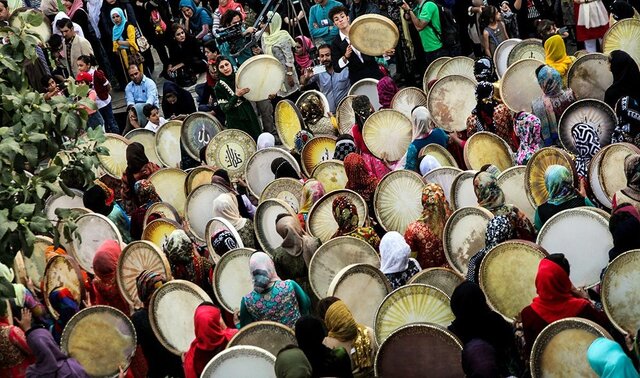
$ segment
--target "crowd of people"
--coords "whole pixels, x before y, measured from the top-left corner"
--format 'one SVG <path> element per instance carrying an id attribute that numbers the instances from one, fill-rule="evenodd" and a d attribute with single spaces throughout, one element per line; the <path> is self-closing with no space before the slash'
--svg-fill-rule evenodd
<path id="1" fill-rule="evenodd" d="M 402 287 L 423 269 L 450 266 L 444 251 L 443 232 L 452 212 L 449 195 L 438 183 L 426 182 L 421 193 L 421 211 L 403 233 L 385 230 L 377 221 L 374 195 L 381 179 L 391 171 L 403 169 L 425 175 L 443 164 L 421 150 L 434 143 L 449 151 L 459 167 L 466 167 L 463 153 L 467 140 L 476 133 L 490 131 L 511 147 L 516 164 L 525 166 L 536 152 L 545 147 L 561 147 L 558 125 L 563 112 L 578 99 L 567 85 L 568 70 L 575 61 L 566 46 L 590 52 L 602 51 L 602 38 L 611 25 L 625 18 L 638 18 L 639 5 L 633 1 L 576 0 L 484 1 L 420 0 L 414 3 L 379 0 L 322 0 L 278 3 L 253 1 L 135 0 L 85 1 L 24 0 L 19 6 L 40 9 L 51 22 L 52 37 L 38 48 L 43 75 L 28 81 L 48 99 L 64 95 L 68 80 L 90 87 L 89 97 L 97 106 L 89 111 L 87 127 L 124 135 L 134 129 L 158 130 L 164 123 L 199 111 L 211 113 L 225 128 L 243 130 L 256 141 L 258 150 L 281 145 L 274 118 L 275 105 L 282 100 L 296 101 L 306 90 L 317 90 L 328 100 L 310 93 L 297 105 L 304 124 L 288 154 L 300 163 L 303 146 L 315 137 L 329 135 L 337 140 L 333 159 L 343 162 L 346 186 L 365 201 L 368 214 L 359 214 L 356 204 L 347 196 L 337 196 L 330 205 L 337 227 L 331 237 L 351 237 L 365 241 L 380 255 L 380 270 L 394 290 Z M 309 264 L 322 242 L 307 227 L 312 206 L 329 193 L 319 180 L 307 176 L 281 157 L 269 163 L 273 177 L 299 179 L 303 189 L 296 215 L 279 215 L 273 228 L 283 242 L 269 255 L 257 237 L 256 210 L 259 201 L 244 180 L 233 179 L 225 169 L 214 167 L 211 182 L 227 190 L 212 202 L 213 216 L 224 219 L 234 232 L 222 228 L 212 233 L 210 243 L 198 241 L 185 221 L 160 246 L 170 264 L 172 277 L 196 284 L 213 299 L 198 306 L 193 317 L 195 338 L 186 354 L 176 356 L 163 345 L 149 323 L 149 303 L 153 293 L 169 279 L 158 272 L 144 271 L 135 279 L 141 307 L 135 309 L 123 298 L 116 276 L 123 245 L 108 239 L 95 252 L 92 275 L 83 271 L 87 300 L 78 302 L 64 286 L 46 293 L 40 282 L 18 283 L 11 268 L 0 263 L 0 275 L 12 283 L 12 300 L 0 302 L 0 377 L 86 377 L 85 367 L 61 351 L 59 344 L 65 326 L 76 313 L 95 304 L 114 307 L 130 318 L 136 330 L 138 347 L 122 377 L 200 377 L 208 362 L 225 349 L 230 339 L 247 325 L 268 319 L 293 329 L 297 343 L 278 352 L 273 373 L 279 377 L 373 377 L 378 343 L 373 329 L 357 322 L 347 304 L 336 297 L 318 298 L 310 285 Z M 452 291 L 450 306 L 455 319 L 448 328 L 463 345 L 460 363 L 467 377 L 529 377 L 529 358 L 536 338 L 550 323 L 573 316 L 589 319 L 607 330 L 612 338 L 596 338 L 583 358 L 599 377 L 639 377 L 634 329 L 623 335 L 604 312 L 597 290 L 576 289 L 569 278 L 571 266 L 561 251 L 553 251 L 539 263 L 535 284 L 537 295 L 512 324 L 490 307 L 479 284 L 480 263 L 492 248 L 513 238 L 533 242 L 546 222 L 561 211 L 584 206 L 600 207 L 589 189 L 589 164 L 601 147 L 598 127 L 586 122 L 571 127 L 576 173 L 561 165 L 550 165 L 543 174 L 548 199 L 536 208 L 532 219 L 508 201 L 498 183 L 499 169 L 490 163 L 474 174 L 473 185 L 478 205 L 494 215 L 487 225 L 485 246 L 472 254 L 465 281 Z M 467 118 L 465 131 L 453 132 L 437 127 L 427 106 L 417 106 L 411 111 L 412 137 L 403 157 L 394 162 L 373 154 L 364 138 L 365 121 L 379 110 L 389 107 L 400 87 L 419 85 L 427 66 L 441 56 L 473 56 L 477 103 Z M 163 215 L 147 211 L 163 200 L 149 178 L 163 168 L 153 162 L 142 144 L 133 142 L 126 149 L 127 168 L 121 178 L 104 177 L 81 189 L 85 208 L 111 219 L 125 244 L 142 239 L 146 223 Z M 508 38 L 542 39 L 546 57 L 535 73 L 543 95 L 531 102 L 531 111 L 513 112 L 503 103 L 496 88 L 499 79 L 492 57 L 498 45 Z M 637 52 L 614 50 L 607 57 L 613 81 L 602 98 L 618 117 L 609 143 L 625 142 L 640 149 L 640 73 Z M 640 154 L 632 154 L 623 161 L 627 185 L 614 195 L 609 226 L 613 241 L 608 261 L 640 247 Z M 254 288 L 241 299 L 232 315 L 219 304 L 211 282 L 216 260 L 240 245 L 255 249 L 248 266 Z M 376 57 L 363 54 L 352 45 L 349 32 L 353 21 L 366 14 L 386 15 L 401 31 L 397 46 Z M 251 89 L 238 87 L 237 71 L 251 57 L 264 54 L 277 58 L 286 76 L 280 89 L 264 100 L 250 101 L 244 97 Z M 356 121 L 347 133 L 341 132 L 334 115 L 353 84 L 362 79 L 377 79 L 379 109 L 368 96 L 354 96 L 351 107 Z M 113 113 L 112 94 L 122 89 L 127 107 L 123 123 Z M 183 153 L 179 169 L 207 166 L 204 147 L 199 162 Z M 16 1 L 0 0 L 0 25 L 7 24 Z M 68 252 L 51 246 L 47 257 Z M 44 305 L 46 298 L 57 317 Z"/>

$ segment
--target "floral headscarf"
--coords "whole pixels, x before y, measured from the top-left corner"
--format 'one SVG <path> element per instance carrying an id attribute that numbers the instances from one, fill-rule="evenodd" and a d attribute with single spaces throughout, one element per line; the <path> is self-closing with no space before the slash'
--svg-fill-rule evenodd
<path id="1" fill-rule="evenodd" d="M 571 133 L 578 153 L 575 160 L 576 164 L 576 170 L 580 176 L 586 178 L 588 174 L 588 167 L 591 160 L 600 149 L 600 143 L 598 134 L 592 125 L 580 122 L 574 125 L 571 129 Z"/>
<path id="2" fill-rule="evenodd" d="M 136 198 L 137 204 L 142 207 L 147 208 L 154 203 L 160 202 L 161 200 L 157 193 L 153 184 L 147 179 L 137 181 L 134 185 L 134 191 Z"/>
<path id="3" fill-rule="evenodd" d="M 301 206 L 299 212 L 302 213 L 308 213 L 313 205 L 325 194 L 324 188 L 321 182 L 315 179 L 310 179 L 305 182 L 303 186 L 302 191 Z"/>
<path id="4" fill-rule="evenodd" d="M 504 194 L 502 190 L 498 185 L 496 177 L 488 172 L 481 172 L 476 175 L 473 182 L 474 184 L 474 190 L 477 197 L 479 206 L 481 206 L 492 212 L 494 212 L 504 206 L 505 200 Z"/>
<path id="5" fill-rule="evenodd" d="M 542 147 L 541 128 L 541 123 L 538 117 L 530 113 L 524 112 L 520 112 L 515 119 L 514 126 L 515 132 L 520 142 L 516 155 L 516 160 L 519 165 L 526 165 L 532 155 Z"/>
<path id="6" fill-rule="evenodd" d="M 178 229 L 172 232 L 166 239 L 163 245 L 163 249 L 172 266 L 181 263 L 183 264 L 192 262 L 193 258 L 193 243 L 184 230 Z"/>
<path id="7" fill-rule="evenodd" d="M 357 208 L 349 198 L 345 196 L 338 196 L 333 200 L 332 207 L 334 218 L 338 224 L 338 229 L 333 236 L 334 237 L 342 236 L 350 233 L 356 230 L 358 227 L 359 220 Z"/>
<path id="8" fill-rule="evenodd" d="M 372 201 L 379 180 L 375 177 L 369 174 L 366 168 L 365 162 L 362 156 L 355 153 L 351 153 L 344 159 L 344 167 L 346 175 L 348 179 L 345 188 L 354 191 L 363 197 L 364 200 L 368 203 Z"/>
<path id="9" fill-rule="evenodd" d="M 514 223 L 508 216 L 500 215 L 489 220 L 485 233 L 485 247 L 472 257 L 469 263 L 467 274 L 467 280 L 478 284 L 478 277 L 477 277 L 479 265 L 487 252 L 497 245 L 508 240 L 515 238 L 516 235 Z"/>
<path id="10" fill-rule="evenodd" d="M 152 296 L 156 289 L 160 288 L 167 280 L 163 274 L 152 271 L 147 270 L 143 270 L 136 279 L 136 286 L 139 299 L 147 308 Z"/>
<path id="11" fill-rule="evenodd" d="M 439 184 L 433 183 L 428 183 L 423 187 L 421 199 L 423 210 L 421 215 L 418 221 L 425 223 L 429 229 L 438 239 L 442 239 L 444 227 L 452 212 L 446 199 L 443 188 Z"/>
<path id="12" fill-rule="evenodd" d="M 537 75 L 537 79 L 540 86 L 544 94 L 548 96 L 554 96 L 560 94 L 563 88 L 562 85 L 562 79 L 560 73 L 552 67 L 545 65 L 539 71 Z"/>
<path id="13" fill-rule="evenodd" d="M 578 196 L 577 192 L 573 185 L 573 178 L 571 172 L 565 167 L 561 165 L 551 165 L 546 170 L 544 176 L 546 188 L 549 194 L 547 202 L 554 205 L 559 205 Z"/>

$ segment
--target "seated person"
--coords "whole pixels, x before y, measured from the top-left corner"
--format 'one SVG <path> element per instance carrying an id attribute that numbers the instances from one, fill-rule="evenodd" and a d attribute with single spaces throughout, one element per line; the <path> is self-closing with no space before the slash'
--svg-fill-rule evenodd
<path id="1" fill-rule="evenodd" d="M 168 122 L 167 120 L 159 115 L 159 108 L 155 105 L 148 104 L 143 107 L 143 112 L 148 121 L 145 127 L 145 129 L 153 131 L 155 133 L 159 128 L 161 126 Z"/>

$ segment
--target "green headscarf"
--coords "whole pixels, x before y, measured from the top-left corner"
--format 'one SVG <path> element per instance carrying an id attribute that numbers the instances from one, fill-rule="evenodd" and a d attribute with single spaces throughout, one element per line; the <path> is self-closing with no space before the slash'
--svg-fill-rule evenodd
<path id="1" fill-rule="evenodd" d="M 296 347 L 290 347 L 281 351 L 277 356 L 274 367 L 277 378 L 312 378 L 312 368 L 310 363 L 302 350 Z"/>
<path id="2" fill-rule="evenodd" d="M 559 205 L 578 196 L 577 192 L 573 186 L 573 176 L 569 170 L 565 167 L 560 165 L 552 165 L 547 168 L 544 176 L 546 188 L 549 194 L 547 202 L 553 205 Z"/>

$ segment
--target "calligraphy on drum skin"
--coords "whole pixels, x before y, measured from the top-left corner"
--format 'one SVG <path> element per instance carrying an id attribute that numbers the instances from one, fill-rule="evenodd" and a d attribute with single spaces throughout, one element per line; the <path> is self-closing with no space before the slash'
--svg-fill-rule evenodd
<path id="1" fill-rule="evenodd" d="M 203 124 L 199 130 L 197 132 L 197 141 L 203 146 L 207 145 L 210 141 L 211 137 L 204 124 Z"/>
<path id="2" fill-rule="evenodd" d="M 220 160 L 225 162 L 227 168 L 237 169 L 244 164 L 243 154 L 243 150 L 238 146 L 234 144 L 227 144 L 224 149 L 220 151 L 222 159 Z"/>

